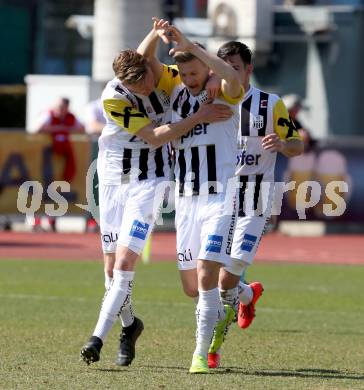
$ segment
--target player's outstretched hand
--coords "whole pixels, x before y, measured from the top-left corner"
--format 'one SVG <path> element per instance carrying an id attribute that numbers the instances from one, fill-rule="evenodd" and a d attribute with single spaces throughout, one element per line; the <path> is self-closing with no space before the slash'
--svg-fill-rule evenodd
<path id="1" fill-rule="evenodd" d="M 233 114 L 229 106 L 222 104 L 202 104 L 197 112 L 197 114 L 201 117 L 200 120 L 201 122 L 212 123 L 212 122 L 223 121 L 229 119 Z"/>
<path id="2" fill-rule="evenodd" d="M 282 141 L 276 133 L 273 133 L 263 137 L 262 141 L 262 145 L 265 150 L 269 150 L 273 152 L 278 151 L 276 152 L 280 152 L 283 150 L 284 146 L 284 141 Z"/>
<path id="3" fill-rule="evenodd" d="M 169 44 L 170 42 L 169 38 L 168 37 L 168 33 L 170 25 L 168 21 L 164 19 L 160 19 L 156 17 L 154 17 L 152 18 L 153 22 L 153 28 L 154 30 L 159 36 L 163 41 L 165 44 Z"/>
<path id="4" fill-rule="evenodd" d="M 171 25 L 168 29 L 167 36 L 169 41 L 172 42 L 176 43 L 176 46 L 169 51 L 169 53 L 172 57 L 176 52 L 180 51 L 183 52 L 188 51 L 193 47 L 193 43 L 187 38 L 185 37 L 183 33 L 178 30 L 175 26 Z"/>

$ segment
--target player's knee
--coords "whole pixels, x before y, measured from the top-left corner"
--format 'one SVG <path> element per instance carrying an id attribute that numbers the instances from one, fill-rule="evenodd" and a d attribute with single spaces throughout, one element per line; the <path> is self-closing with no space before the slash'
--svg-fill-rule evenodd
<path id="1" fill-rule="evenodd" d="M 223 268 L 226 270 L 226 271 L 233 275 L 240 276 L 246 269 L 249 265 L 249 264 L 241 260 L 235 259 L 231 259 L 231 261 L 229 265 Z"/>
<path id="2" fill-rule="evenodd" d="M 196 280 L 193 278 L 183 278 L 181 279 L 183 290 L 186 296 L 193 298 L 197 296 L 198 296 L 198 292 L 197 279 Z"/>

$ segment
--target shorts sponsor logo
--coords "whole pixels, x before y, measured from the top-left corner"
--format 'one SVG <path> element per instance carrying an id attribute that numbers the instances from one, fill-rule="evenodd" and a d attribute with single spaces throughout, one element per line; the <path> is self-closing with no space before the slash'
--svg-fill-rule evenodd
<path id="1" fill-rule="evenodd" d="M 149 228 L 149 224 L 140 222 L 141 221 L 135 220 L 133 221 L 132 227 L 129 234 L 130 236 L 135 237 L 140 239 L 145 240 Z"/>
<path id="2" fill-rule="evenodd" d="M 234 202 L 233 207 L 234 213 L 232 214 L 231 223 L 230 223 L 228 235 L 227 240 L 226 253 L 227 255 L 231 255 L 231 252 L 233 240 L 234 230 L 235 232 L 236 216 L 235 212 L 236 210 L 236 200 L 234 197 Z"/>
<path id="3" fill-rule="evenodd" d="M 257 237 L 249 234 L 244 234 L 243 241 L 241 246 L 241 250 L 249 252 L 251 252 L 253 248 L 256 243 L 257 239 Z"/>
<path id="4" fill-rule="evenodd" d="M 192 250 L 188 249 L 183 252 L 178 252 L 178 261 L 183 262 L 189 262 L 193 260 L 191 251 Z"/>
<path id="5" fill-rule="evenodd" d="M 209 235 L 208 237 L 207 244 L 205 249 L 207 252 L 211 252 L 220 253 L 222 245 L 223 237 L 218 235 Z"/>
<path id="6" fill-rule="evenodd" d="M 118 239 L 118 234 L 116 233 L 111 232 L 110 234 L 103 234 L 102 237 L 102 241 L 105 243 L 112 243 L 117 241 Z"/>

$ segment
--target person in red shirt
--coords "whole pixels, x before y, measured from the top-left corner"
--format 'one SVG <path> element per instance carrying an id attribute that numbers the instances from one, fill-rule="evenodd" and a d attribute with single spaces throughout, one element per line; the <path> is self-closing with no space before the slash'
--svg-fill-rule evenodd
<path id="1" fill-rule="evenodd" d="M 49 110 L 41 119 L 38 128 L 38 132 L 51 134 L 52 140 L 52 152 L 56 155 L 63 157 L 64 161 L 64 168 L 62 176 L 62 180 L 69 182 L 73 181 L 76 171 L 75 159 L 70 138 L 70 134 L 75 133 L 83 133 L 85 130 L 83 125 L 79 121 L 74 114 L 69 111 L 70 101 L 68 98 L 63 97 L 58 100 L 54 107 Z M 34 217 L 33 230 L 40 230 L 41 222 L 40 217 Z M 51 230 L 55 231 L 55 218 L 49 217 L 48 219 Z"/>

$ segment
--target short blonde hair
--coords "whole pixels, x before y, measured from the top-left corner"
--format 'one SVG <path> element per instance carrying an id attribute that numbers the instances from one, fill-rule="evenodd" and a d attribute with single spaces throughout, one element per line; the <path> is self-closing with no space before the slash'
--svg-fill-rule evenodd
<path id="1" fill-rule="evenodd" d="M 115 58 L 113 62 L 113 68 L 115 75 L 121 82 L 125 82 L 130 84 L 134 84 L 138 82 L 143 79 L 147 71 L 147 62 L 145 58 L 140 54 L 134 50 L 130 49 L 126 49 L 128 50 L 121 51 Z"/>
<path id="2" fill-rule="evenodd" d="M 197 57 L 192 54 L 189 52 L 185 52 L 177 51 L 173 56 L 174 59 L 177 64 L 180 63 L 185 63 L 197 58 Z M 203 45 L 196 41 L 194 41 L 193 44 L 200 47 L 200 48 L 205 49 L 205 48 Z"/>

